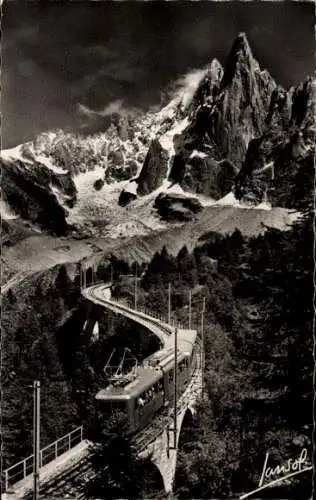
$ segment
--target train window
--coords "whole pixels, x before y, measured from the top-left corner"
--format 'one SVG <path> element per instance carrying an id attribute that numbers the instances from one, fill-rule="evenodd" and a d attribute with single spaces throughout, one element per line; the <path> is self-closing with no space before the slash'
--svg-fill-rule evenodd
<path id="1" fill-rule="evenodd" d="M 150 388 L 146 391 L 141 394 L 140 395 L 137 400 L 137 406 L 141 408 L 145 406 L 147 404 L 153 399 L 154 395 L 154 387 Z"/>
<path id="2" fill-rule="evenodd" d="M 156 397 L 159 393 L 163 391 L 163 385 L 161 381 L 159 381 L 140 395 L 137 399 L 137 406 L 141 408 L 147 404 Z"/>
<path id="3" fill-rule="evenodd" d="M 125 412 L 126 407 L 126 403 L 122 401 L 111 401 L 110 403 L 111 409 L 112 411 L 116 411 Z"/>
<path id="4" fill-rule="evenodd" d="M 122 401 L 100 400 L 97 403 L 98 412 L 105 416 L 112 414 L 115 412 L 122 413 L 126 414 L 126 403 Z"/>
<path id="5" fill-rule="evenodd" d="M 141 395 L 137 398 L 136 403 L 137 407 L 141 408 L 144 407 L 146 402 L 144 394 Z"/>

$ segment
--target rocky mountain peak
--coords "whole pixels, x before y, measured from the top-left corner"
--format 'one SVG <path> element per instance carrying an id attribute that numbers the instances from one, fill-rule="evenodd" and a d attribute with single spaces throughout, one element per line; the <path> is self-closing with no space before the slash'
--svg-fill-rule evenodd
<path id="1" fill-rule="evenodd" d="M 248 40 L 245 33 L 240 33 L 236 38 L 233 44 L 227 60 L 224 67 L 224 74 L 221 83 L 221 89 L 225 88 L 225 87 L 231 83 L 235 76 L 238 76 L 241 70 L 246 71 L 253 71 L 259 67 L 258 63 L 256 61 L 253 56 Z"/>
<path id="2" fill-rule="evenodd" d="M 240 32 L 237 36 L 232 46 L 231 53 L 232 54 L 240 55 L 250 57 L 252 57 L 252 52 L 246 35 L 245 32 Z"/>
<path id="3" fill-rule="evenodd" d="M 209 66 L 206 71 L 204 76 L 201 80 L 195 92 L 189 109 L 188 114 L 193 117 L 197 110 L 199 106 L 213 103 L 215 99 L 218 94 L 218 91 L 223 74 L 223 68 L 219 61 L 214 58 Z"/>
<path id="4" fill-rule="evenodd" d="M 310 126 L 314 124 L 315 100 L 315 96 L 316 82 L 314 78 L 308 77 L 300 84 L 296 87 L 292 93 L 291 125 L 301 126 L 305 124 L 306 126 Z"/>
<path id="5" fill-rule="evenodd" d="M 208 195 L 223 192 L 217 184 L 220 183 L 221 171 L 227 160 L 233 167 L 233 175 L 229 174 L 230 182 L 242 166 L 249 143 L 255 138 L 263 134 L 267 125 L 266 120 L 269 113 L 271 97 L 276 84 L 268 72 L 261 70 L 253 55 L 245 33 L 240 33 L 235 39 L 224 67 L 214 58 L 204 72 L 193 95 L 190 105 L 185 110 L 185 116 L 179 116 L 174 113 L 170 123 L 165 120 L 156 135 L 163 150 L 168 151 L 168 161 L 164 154 L 162 160 L 160 149 L 152 143 L 137 182 L 139 195 L 146 194 L 160 186 L 165 176 L 157 171 L 168 172 L 168 180 L 192 192 Z M 275 94 L 275 101 L 271 109 L 269 120 L 275 115 L 274 121 L 286 121 L 287 115 L 286 111 L 287 105 L 282 107 L 282 92 L 280 88 Z M 216 186 L 215 192 L 211 184 L 215 182 Z M 200 174 L 201 169 L 204 173 L 201 181 Z M 148 177 L 155 180 L 148 183 Z M 187 122 L 182 127 L 181 122 Z M 141 187 L 146 184 L 146 190 Z"/>
<path id="6" fill-rule="evenodd" d="M 211 63 L 209 69 L 209 74 L 215 83 L 219 84 L 223 75 L 223 67 L 219 61 L 217 60 L 219 59 L 214 58 Z"/>

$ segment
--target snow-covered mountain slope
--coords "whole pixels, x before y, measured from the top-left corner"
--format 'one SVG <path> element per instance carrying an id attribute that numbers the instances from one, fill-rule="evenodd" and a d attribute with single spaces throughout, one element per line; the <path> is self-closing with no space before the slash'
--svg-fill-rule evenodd
<path id="1" fill-rule="evenodd" d="M 173 135 L 180 132 L 187 122 L 187 118 L 181 118 L 189 103 L 189 96 L 193 94 L 198 83 L 205 73 L 205 70 L 190 75 L 187 81 L 166 106 L 159 110 L 146 113 L 113 115 L 111 126 L 104 132 L 85 137 L 80 135 L 57 130 L 41 134 L 31 142 L 1 152 L 1 161 L 3 177 L 2 188 L 2 217 L 7 218 L 9 212 L 15 213 L 23 219 L 30 221 L 35 225 L 58 234 L 65 234 L 70 226 L 73 231 L 79 226 L 81 233 L 84 225 L 91 232 L 91 221 L 100 225 L 111 219 L 112 212 L 121 212 L 117 202 L 125 182 L 139 176 L 143 170 L 149 146 L 155 137 L 159 136 L 164 147 L 168 147 L 168 141 L 172 144 Z"/>
<path id="2" fill-rule="evenodd" d="M 143 167 L 138 177 L 133 179 L 133 184 L 127 186 L 120 199 L 124 205 L 138 196 L 143 196 L 155 191 L 167 181 L 178 184 L 186 191 L 194 195 L 204 195 L 218 200 L 233 190 L 238 198 L 245 198 L 246 203 L 255 205 L 264 201 L 267 194 L 273 205 L 294 206 L 292 200 L 295 195 L 284 186 L 284 177 L 288 176 L 286 164 L 291 163 L 292 189 L 296 183 L 294 176 L 305 172 L 302 162 L 311 164 L 313 156 L 313 83 L 310 77 L 296 88 L 286 91 L 276 83 L 267 71 L 262 69 L 254 57 L 245 34 L 241 33 L 234 42 L 231 51 L 223 68 L 215 59 L 207 70 L 199 74 L 200 79 L 195 80 L 196 87 L 194 93 L 190 87 L 190 102 L 186 99 L 186 107 L 180 104 L 166 107 L 160 113 L 170 112 L 169 126 L 161 126 L 150 143 Z M 273 164 L 273 172 L 270 176 L 266 165 Z"/>
<path id="3" fill-rule="evenodd" d="M 195 218 L 196 211 L 216 204 L 216 212 L 227 205 L 237 209 L 256 207 L 268 209 L 271 205 L 295 208 L 295 201 L 300 195 L 306 174 L 309 180 L 314 149 L 313 142 L 313 86 L 311 78 L 296 88 L 286 91 L 276 84 L 267 71 L 261 69 L 252 53 L 245 35 L 241 34 L 236 38 L 224 67 L 215 59 L 205 68 L 192 71 L 183 77 L 168 103 L 145 113 L 125 110 L 110 117 L 108 130 L 89 136 L 84 136 L 59 130 L 41 134 L 32 141 L 1 153 L 2 179 L 2 198 L 1 211 L 3 219 L 8 221 L 19 218 L 35 230 L 41 229 L 57 235 L 73 234 L 79 236 L 149 233 L 167 227 L 163 218 L 175 221 L 176 217 Z"/>

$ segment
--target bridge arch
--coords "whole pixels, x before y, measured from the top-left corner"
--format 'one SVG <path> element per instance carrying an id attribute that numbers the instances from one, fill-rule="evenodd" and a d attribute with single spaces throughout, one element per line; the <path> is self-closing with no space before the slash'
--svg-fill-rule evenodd
<path id="1" fill-rule="evenodd" d="M 163 479 L 165 493 L 172 493 L 177 461 L 177 455 L 182 426 L 187 424 L 192 421 L 194 413 L 193 400 L 192 398 L 192 403 L 188 405 L 178 412 L 177 417 L 177 424 L 176 447 L 174 444 L 173 419 L 170 420 L 169 424 L 156 439 L 153 443 L 152 443 L 142 452 L 141 456 L 149 458 L 156 466 L 159 470 Z"/>
<path id="2" fill-rule="evenodd" d="M 192 408 L 188 407 L 184 414 L 183 418 L 179 432 L 178 445 L 178 449 L 180 449 L 184 446 L 186 441 L 185 439 L 187 430 L 192 429 L 192 425 L 194 424 L 194 412 Z"/>
<path id="3" fill-rule="evenodd" d="M 164 489 L 167 494 L 172 492 L 175 475 L 178 448 L 183 422 L 185 425 L 194 414 L 194 406 L 201 395 L 202 377 L 201 367 L 198 366 L 192 376 L 184 391 L 179 398 L 177 405 L 177 428 L 175 433 L 173 428 L 174 422 L 172 407 L 163 428 L 159 430 L 159 434 L 154 437 L 152 441 L 147 442 L 145 448 L 138 452 L 139 456 L 144 459 L 148 458 L 156 467 L 160 473 L 163 480 Z M 174 347 L 174 325 L 170 325 L 166 323 L 160 318 L 149 315 L 145 312 L 135 310 L 112 299 L 109 284 L 103 284 L 84 289 L 82 291 L 83 296 L 97 306 L 102 306 L 115 313 L 124 315 L 125 318 L 134 321 L 145 328 L 159 339 L 164 349 Z M 180 327 L 177 332 L 183 332 L 184 338 L 183 342 L 188 342 L 186 335 L 196 331 L 187 329 Z"/>
<path id="4" fill-rule="evenodd" d="M 164 479 L 161 471 L 159 467 L 148 457 L 148 458 L 144 460 L 144 475 L 145 489 L 144 494 L 152 496 L 154 494 L 165 490 Z"/>

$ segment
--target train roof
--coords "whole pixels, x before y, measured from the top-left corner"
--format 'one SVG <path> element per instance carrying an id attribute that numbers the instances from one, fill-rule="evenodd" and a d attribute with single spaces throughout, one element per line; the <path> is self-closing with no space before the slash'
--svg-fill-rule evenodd
<path id="1" fill-rule="evenodd" d="M 161 378 L 166 373 L 172 369 L 174 364 L 174 348 L 169 343 L 169 346 L 157 351 L 143 361 L 142 365 L 138 367 L 134 379 L 130 380 L 126 378 L 125 382 L 117 385 L 111 384 L 107 387 L 99 391 L 96 396 L 96 400 L 126 400 L 139 395 L 150 387 Z M 197 330 L 178 330 L 178 352 L 177 359 L 178 363 L 192 353 L 193 346 L 196 339 Z"/>
<path id="2" fill-rule="evenodd" d="M 163 375 L 173 368 L 174 360 L 174 353 L 172 348 L 158 351 L 144 360 L 143 365 L 138 367 L 135 378 L 125 383 L 115 385 L 111 384 L 107 387 L 99 391 L 96 396 L 96 400 L 111 400 L 115 399 L 120 400 L 126 400 L 139 395 L 153 385 L 163 377 Z M 179 364 L 186 356 L 185 353 L 178 351 L 178 356 L 177 360 Z"/>
<path id="3" fill-rule="evenodd" d="M 96 398 L 98 400 L 127 400 L 137 396 L 150 387 L 155 384 L 158 380 L 162 378 L 162 371 L 151 368 L 145 368 L 141 366 L 137 370 L 137 374 L 134 380 L 128 382 L 125 386 L 123 385 L 114 386 L 113 383 L 104 389 L 102 389 L 97 393 Z"/>
<path id="4" fill-rule="evenodd" d="M 178 331 L 178 348 L 184 353 L 188 355 L 190 355 L 193 349 L 194 344 L 196 340 L 197 334 L 197 330 L 191 329 L 182 329 Z"/>

